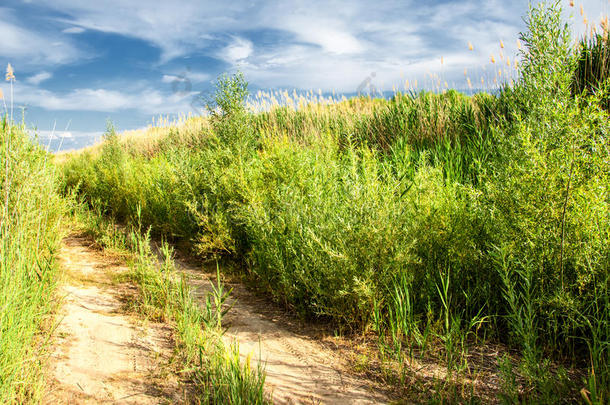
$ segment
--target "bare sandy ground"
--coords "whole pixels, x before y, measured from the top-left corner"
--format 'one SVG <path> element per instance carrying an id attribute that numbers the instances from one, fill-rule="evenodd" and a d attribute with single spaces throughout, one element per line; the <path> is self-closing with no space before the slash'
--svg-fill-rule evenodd
<path id="1" fill-rule="evenodd" d="M 137 325 L 135 320 L 123 311 L 119 297 L 121 286 L 111 282 L 110 274 L 125 271 L 125 267 L 91 247 L 87 238 L 72 237 L 65 240 L 60 253 L 60 259 L 66 279 L 59 289 L 61 294 L 65 296 L 59 316 L 61 321 L 55 333 L 56 339 L 50 362 L 51 384 L 42 403 L 47 404 L 87 404 L 91 403 L 152 404 L 179 402 L 176 385 L 163 376 L 163 367 L 171 350 L 170 330 L 162 325 L 149 323 Z"/>
<path id="2" fill-rule="evenodd" d="M 111 274 L 117 274 L 126 270 L 124 264 L 101 253 L 86 238 L 72 237 L 65 240 L 59 257 L 66 276 L 60 290 L 65 297 L 60 315 L 61 321 L 55 334 L 56 340 L 50 363 L 51 384 L 43 402 L 47 404 L 65 403 L 74 404 L 106 403 L 129 404 L 184 403 L 186 396 L 181 393 L 175 378 L 171 378 L 166 366 L 172 348 L 169 327 L 152 323 L 140 324 L 123 310 L 120 297 L 129 287 L 112 282 Z M 265 301 L 254 297 L 239 285 L 235 285 L 231 300 L 232 307 L 224 321 L 228 328 L 225 338 L 226 344 L 237 343 L 243 360 L 250 354 L 264 364 L 266 375 L 266 389 L 276 404 L 363 404 L 388 402 L 388 398 L 369 381 L 349 374 L 346 360 L 321 343 L 309 332 L 289 324 L 291 320 Z M 182 261 L 176 264 L 179 270 L 187 275 L 196 297 L 202 300 L 211 288 L 211 276 L 197 266 Z"/>
<path id="3" fill-rule="evenodd" d="M 349 374 L 349 367 L 344 359 L 322 344 L 306 330 L 296 331 L 297 327 L 288 327 L 289 318 L 272 309 L 265 300 L 256 299 L 241 286 L 235 285 L 230 301 L 231 309 L 225 317 L 223 326 L 228 327 L 225 337 L 226 344 L 237 342 L 242 360 L 252 353 L 252 358 L 263 362 L 266 373 L 266 388 L 276 404 L 354 404 L 387 403 L 389 399 L 369 381 Z M 187 275 L 196 296 L 202 299 L 211 290 L 210 275 L 205 273 L 197 266 L 180 261 L 177 265 L 178 269 Z"/>

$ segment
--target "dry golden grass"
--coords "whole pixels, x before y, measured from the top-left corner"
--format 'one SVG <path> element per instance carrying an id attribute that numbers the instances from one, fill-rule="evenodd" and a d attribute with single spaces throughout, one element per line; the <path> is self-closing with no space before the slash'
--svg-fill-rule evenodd
<path id="1" fill-rule="evenodd" d="M 118 134 L 119 143 L 129 147 L 126 149 L 149 156 L 154 155 L 158 150 L 159 141 L 171 136 L 181 143 L 188 143 L 189 141 L 198 137 L 203 133 L 207 132 L 209 128 L 209 122 L 207 117 L 201 116 L 182 115 L 176 119 L 172 119 L 168 117 L 157 117 L 150 125 L 145 128 L 124 131 Z M 84 152 L 90 153 L 93 157 L 97 156 L 104 142 L 103 139 L 93 145 L 74 151 L 63 151 L 57 152 L 54 156 L 54 161 L 59 164 L 65 162 L 74 156 Z"/>
<path id="2" fill-rule="evenodd" d="M 303 92 L 282 90 L 258 91 L 247 100 L 247 109 L 255 114 L 268 113 L 262 122 L 264 132 L 272 133 L 282 127 L 284 118 L 281 110 L 300 113 L 298 127 L 304 133 L 315 135 L 319 130 L 321 121 L 331 121 L 338 120 L 346 124 L 348 128 L 365 116 L 371 116 L 386 105 L 383 100 L 369 97 L 359 97 L 350 99 L 334 94 L 325 94 L 320 90 Z M 124 131 L 119 134 L 118 140 L 129 151 L 151 156 L 158 152 L 161 141 L 175 142 L 179 144 L 195 145 L 210 128 L 209 119 L 205 116 L 193 116 L 189 114 L 174 118 L 160 116 L 145 128 Z M 516 57 L 511 61 L 510 57 L 503 55 L 502 51 L 505 47 L 503 40 L 498 39 L 500 64 L 505 62 L 507 67 L 503 69 L 493 68 L 496 63 L 496 58 L 492 53 L 489 62 L 493 69 L 488 69 L 484 66 L 472 71 L 464 70 L 463 88 L 474 89 L 473 83 L 477 83 L 481 88 L 493 91 L 504 83 L 514 84 L 519 62 Z M 429 72 L 420 89 L 418 80 L 405 80 L 400 89 L 397 85 L 392 87 L 394 94 L 402 92 L 410 94 L 417 93 L 424 88 L 435 93 L 445 93 L 449 87 L 456 87 L 456 83 L 448 83 L 442 73 Z M 76 151 L 58 152 L 55 156 L 55 161 L 59 163 L 66 161 L 69 157 L 86 151 L 95 157 L 104 141 L 95 144 Z M 469 51 L 474 51 L 474 45 L 470 40 L 467 44 Z M 441 57 L 441 66 L 447 62 Z M 521 49 L 521 43 L 517 40 L 517 47 Z M 480 75 L 479 81 L 473 78 Z M 293 134 L 275 134 L 279 135 L 295 135 Z"/>

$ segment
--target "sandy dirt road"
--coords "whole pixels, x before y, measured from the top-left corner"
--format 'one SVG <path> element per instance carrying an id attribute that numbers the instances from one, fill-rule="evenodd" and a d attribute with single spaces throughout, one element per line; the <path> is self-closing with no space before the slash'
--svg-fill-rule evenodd
<path id="1" fill-rule="evenodd" d="M 60 253 L 60 262 L 63 269 L 64 280 L 59 287 L 59 293 L 64 299 L 59 315 L 60 322 L 55 333 L 54 349 L 51 355 L 49 373 L 51 382 L 43 401 L 47 404 L 96 404 L 100 403 L 135 404 L 155 404 L 180 402 L 177 384 L 163 371 L 171 353 L 171 331 L 164 324 L 142 323 L 126 312 L 120 298 L 128 287 L 112 282 L 112 275 L 127 271 L 125 265 L 119 260 L 109 257 L 92 246 L 92 242 L 88 238 L 72 236 L 64 240 Z"/>
<path id="2" fill-rule="evenodd" d="M 227 344 L 237 342 L 242 360 L 252 353 L 252 358 L 263 362 L 266 373 L 266 388 L 273 398 L 274 403 L 283 404 L 370 404 L 387 403 L 388 399 L 371 381 L 355 376 L 349 372 L 350 367 L 343 358 L 327 346 L 320 343 L 315 335 L 305 327 L 299 330 L 299 326 L 289 326 L 290 317 L 284 316 L 264 299 L 258 299 L 239 285 L 229 285 L 234 289 L 228 304 L 231 308 L 225 317 L 223 326 L 228 327 L 224 337 Z M 184 261 L 177 261 L 177 268 L 187 275 L 195 295 L 202 299 L 210 290 L 213 273 L 203 271 L 201 267 Z"/>
<path id="3" fill-rule="evenodd" d="M 99 251 L 88 238 L 74 236 L 65 239 L 59 258 L 65 275 L 59 290 L 64 297 L 50 366 L 51 382 L 43 403 L 89 404 L 98 403 L 138 404 L 186 403 L 186 395 L 166 367 L 172 351 L 171 331 L 167 325 L 141 322 L 126 312 L 121 297 L 133 287 L 113 282 L 113 276 L 127 270 L 124 263 Z M 266 375 L 266 389 L 275 404 L 358 404 L 387 403 L 388 399 L 372 382 L 351 374 L 346 360 L 318 340 L 307 328 L 300 329 L 291 323 L 290 317 L 284 316 L 264 299 L 256 298 L 241 285 L 235 284 L 230 300 L 231 308 L 224 320 L 224 325 L 228 328 L 224 338 L 227 344 L 237 343 L 243 360 L 250 354 L 264 364 Z M 197 265 L 184 261 L 176 261 L 177 270 L 186 275 L 196 297 L 202 301 L 211 289 L 211 280 L 215 277 Z"/>

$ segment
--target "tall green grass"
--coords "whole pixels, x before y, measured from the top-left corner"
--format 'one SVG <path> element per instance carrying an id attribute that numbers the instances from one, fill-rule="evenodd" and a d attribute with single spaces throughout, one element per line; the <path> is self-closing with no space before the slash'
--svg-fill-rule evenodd
<path id="1" fill-rule="evenodd" d="M 405 352 L 423 351 L 435 341 L 442 344 L 448 371 L 463 370 L 469 344 L 478 337 L 497 340 L 521 351 L 520 367 L 501 362 L 507 373 L 518 373 L 520 395 L 529 400 L 574 397 L 581 387 L 588 402 L 605 403 L 609 394 L 608 314 L 610 255 L 610 202 L 608 193 L 610 158 L 608 117 L 600 97 L 574 97 L 571 88 L 577 57 L 570 45 L 568 28 L 561 22 L 559 7 L 541 5 L 530 10 L 520 77 L 514 88 L 505 87 L 498 96 L 482 94 L 470 97 L 453 92 L 442 94 L 396 95 L 392 101 L 357 99 L 326 107 L 309 107 L 296 111 L 285 107 L 255 115 L 245 110 L 246 81 L 241 76 L 221 78 L 209 125 L 194 145 L 161 140 L 155 154 L 137 154 L 110 135 L 98 154 L 78 154 L 64 165 L 66 188 L 77 186 L 90 201 L 100 201 L 106 213 L 132 223 L 141 205 L 143 222 L 156 233 L 189 241 L 194 252 L 205 258 L 227 255 L 241 263 L 242 272 L 279 302 L 306 316 L 333 320 L 347 330 L 376 330 L 382 348 L 393 347 L 401 358 Z M 545 359 L 588 370 L 587 381 L 570 381 Z"/>
<path id="2" fill-rule="evenodd" d="M 48 160 L 50 156 L 30 139 L 21 126 L 12 125 L 5 118 L 0 123 L 0 347 L 0 403 L 13 403 L 36 402 L 40 397 L 43 385 L 42 370 L 45 363 L 42 355 L 51 323 L 49 313 L 53 307 L 52 298 L 56 269 L 55 256 L 61 236 L 61 219 L 65 209 L 64 202 L 58 193 L 59 188 L 57 172 Z"/>
<path id="3" fill-rule="evenodd" d="M 607 19 L 604 28 L 604 34 L 597 34 L 589 38 L 583 38 L 580 42 L 580 50 L 578 55 L 577 64 L 574 74 L 572 86 L 572 90 L 574 94 L 580 94 L 586 91 L 589 94 L 597 94 L 602 100 L 602 105 L 607 111 L 610 107 L 610 98 L 606 85 L 610 70 L 610 37 L 608 33 Z"/>
<path id="4" fill-rule="evenodd" d="M 150 241 L 147 236 L 136 232 L 131 232 L 130 239 L 134 244 L 137 254 L 133 263 L 131 276 L 140 288 L 139 306 L 144 313 L 160 316 L 161 320 L 174 322 L 179 338 L 179 346 L 183 359 L 183 369 L 188 370 L 195 387 L 194 399 L 199 403 L 212 404 L 224 403 L 229 404 L 266 404 L 270 402 L 264 390 L 265 373 L 262 363 L 252 368 L 249 358 L 245 364 L 241 362 L 237 344 L 227 346 L 222 339 L 222 319 L 226 309 L 225 302 L 230 292 L 225 291 L 219 276 L 217 285 L 212 287 L 212 292 L 206 296 L 203 306 L 194 298 L 186 280 L 179 277 L 174 267 L 171 248 L 166 244 L 162 244 L 161 251 L 164 258 L 163 266 L 159 269 L 157 258 L 150 249 Z"/>

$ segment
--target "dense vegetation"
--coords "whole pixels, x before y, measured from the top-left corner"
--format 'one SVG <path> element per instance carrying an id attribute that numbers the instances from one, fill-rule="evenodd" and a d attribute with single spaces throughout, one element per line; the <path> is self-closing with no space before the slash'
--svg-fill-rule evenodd
<path id="1" fill-rule="evenodd" d="M 63 164 L 67 189 L 76 188 L 92 203 L 123 222 L 141 221 L 155 233 L 191 242 L 192 249 L 203 257 L 227 256 L 241 263 L 242 272 L 276 300 L 307 316 L 331 319 L 347 329 L 376 331 L 381 345 L 403 354 L 406 348 L 425 348 L 433 338 L 444 345 L 448 370 L 458 369 L 471 336 L 490 338 L 521 350 L 517 372 L 508 357 L 499 360 L 506 380 L 504 398 L 511 401 L 553 397 L 571 399 L 580 388 L 583 400 L 602 404 L 609 399 L 610 279 L 610 137 L 603 85 L 583 93 L 573 84 L 579 57 L 557 7 L 541 5 L 530 11 L 519 79 L 495 95 L 479 94 L 470 98 L 453 91 L 441 94 L 396 95 L 392 100 L 355 99 L 328 106 L 311 105 L 297 111 L 283 106 L 255 115 L 246 109 L 247 86 L 242 76 L 220 78 L 211 115 L 198 132 L 185 135 L 176 127 L 144 149 L 122 141 L 111 129 L 99 150 L 79 153 Z M 549 359 L 588 370 L 586 377 L 570 382 L 562 371 L 550 366 Z"/>
<path id="2" fill-rule="evenodd" d="M 607 17 L 602 23 L 604 34 L 596 34 L 590 38 L 581 41 L 577 64 L 574 74 L 573 89 L 573 94 L 580 94 L 585 91 L 589 93 L 599 93 L 608 92 L 605 88 L 610 72 L 610 37 L 608 34 L 608 21 Z M 610 96 L 606 93 L 602 98 L 602 105 L 606 110 L 610 110 Z"/>
<path id="3" fill-rule="evenodd" d="M 27 134 L 22 127 L 14 126 L 5 119 L 0 122 L 0 347 L 0 403 L 22 403 L 28 400 L 36 401 L 40 397 L 42 377 L 40 351 L 47 337 L 41 328 L 51 309 L 55 270 L 55 254 L 61 237 L 60 220 L 66 207 L 59 195 L 59 177 L 47 154 Z"/>

